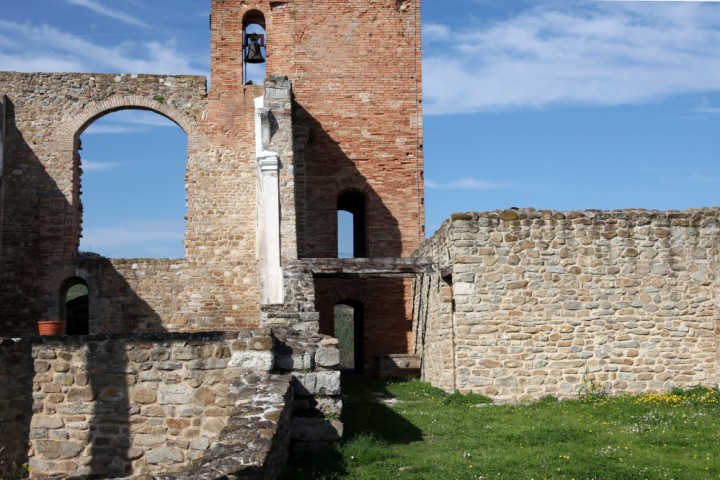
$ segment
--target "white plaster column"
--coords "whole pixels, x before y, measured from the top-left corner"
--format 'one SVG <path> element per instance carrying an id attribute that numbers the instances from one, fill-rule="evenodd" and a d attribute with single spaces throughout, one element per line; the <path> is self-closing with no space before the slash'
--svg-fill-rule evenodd
<path id="1" fill-rule="evenodd" d="M 255 118 L 256 152 L 258 171 L 258 187 L 259 191 L 258 206 L 258 248 L 261 300 L 261 304 L 280 304 L 284 302 L 283 287 L 283 279 L 280 258 L 280 225 L 279 172 L 280 164 L 278 154 L 265 149 L 265 144 L 269 141 L 270 133 L 267 112 L 264 108 L 263 96 L 255 99 Z"/>

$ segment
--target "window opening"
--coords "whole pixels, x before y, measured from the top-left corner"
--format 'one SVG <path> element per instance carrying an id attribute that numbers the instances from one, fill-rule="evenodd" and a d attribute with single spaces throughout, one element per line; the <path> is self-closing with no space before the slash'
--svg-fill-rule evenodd
<path id="1" fill-rule="evenodd" d="M 341 370 L 347 372 L 362 373 L 364 369 L 363 338 L 363 307 L 362 303 L 354 301 L 345 301 L 339 303 L 334 306 L 334 335 L 338 340 L 338 346 L 340 353 L 340 364 Z"/>
<path id="2" fill-rule="evenodd" d="M 65 282 L 61 297 L 62 305 L 63 317 L 66 323 L 66 335 L 89 335 L 89 289 L 85 281 L 79 278 L 72 278 Z"/>
<path id="3" fill-rule="evenodd" d="M 181 128 L 169 119 L 150 110 L 127 109 L 110 113 L 97 119 L 82 133 L 78 147 L 82 172 L 78 181 L 79 189 L 78 207 L 82 220 L 82 236 L 79 247 L 81 252 L 92 252 L 111 258 L 181 258 L 185 256 L 184 239 L 186 228 L 185 217 L 187 213 L 185 179 L 187 159 L 187 136 Z"/>
<path id="4" fill-rule="evenodd" d="M 338 258 L 362 258 L 367 255 L 366 228 L 366 200 L 364 195 L 359 192 L 352 191 L 341 194 L 338 198 L 337 208 L 338 234 Z"/>
<path id="5" fill-rule="evenodd" d="M 263 85 L 266 75 L 266 42 L 265 19 L 263 14 L 256 10 L 248 12 L 244 17 L 243 22 L 243 84 L 248 85 Z"/>

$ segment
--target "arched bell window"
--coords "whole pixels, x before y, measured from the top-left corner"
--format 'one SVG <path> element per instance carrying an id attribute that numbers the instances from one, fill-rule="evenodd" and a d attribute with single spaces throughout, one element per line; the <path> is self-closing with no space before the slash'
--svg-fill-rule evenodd
<path id="1" fill-rule="evenodd" d="M 262 12 L 255 10 L 251 10 L 244 15 L 243 20 L 243 84 L 248 84 L 263 85 L 266 75 L 266 41 L 265 18 Z"/>

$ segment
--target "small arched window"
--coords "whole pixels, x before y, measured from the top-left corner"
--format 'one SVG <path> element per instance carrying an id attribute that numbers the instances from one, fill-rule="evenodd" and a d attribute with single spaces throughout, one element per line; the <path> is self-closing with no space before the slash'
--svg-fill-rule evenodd
<path id="1" fill-rule="evenodd" d="M 243 20 L 243 84 L 249 84 L 262 85 L 266 77 L 266 60 L 267 56 L 266 45 L 267 40 L 265 18 L 262 12 L 255 10 L 251 10 L 244 15 Z"/>
<path id="2" fill-rule="evenodd" d="M 364 369 L 364 351 L 363 312 L 364 308 L 362 303 L 354 300 L 345 300 L 334 305 L 334 320 L 333 325 L 334 331 L 334 335 L 338 340 L 338 347 L 340 351 L 340 364 L 341 370 L 351 372 L 362 373 Z"/>
<path id="3" fill-rule="evenodd" d="M 89 334 L 89 289 L 87 284 L 82 278 L 74 277 L 64 281 L 61 292 L 61 297 L 63 317 L 66 323 L 66 335 L 85 335 Z"/>
<path id="4" fill-rule="evenodd" d="M 338 226 L 338 258 L 364 258 L 367 254 L 366 207 L 366 199 L 365 195 L 357 191 L 348 191 L 340 195 L 337 202 Z"/>

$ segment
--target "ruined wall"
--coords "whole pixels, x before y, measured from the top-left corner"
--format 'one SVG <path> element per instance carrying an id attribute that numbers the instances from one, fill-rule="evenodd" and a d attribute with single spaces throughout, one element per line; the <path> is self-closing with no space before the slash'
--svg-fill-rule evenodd
<path id="1" fill-rule="evenodd" d="M 416 252 L 416 256 L 434 259 L 436 269 L 433 273 L 418 275 L 413 281 L 412 289 L 413 295 L 413 352 L 421 356 L 421 372 L 424 379 L 447 391 L 455 391 L 455 348 L 453 322 L 454 303 L 453 298 L 453 275 L 448 267 L 452 265 L 451 250 L 452 242 L 449 237 L 449 233 L 452 229 L 452 223 L 445 222 L 430 240 L 424 242 Z"/>
<path id="2" fill-rule="evenodd" d="M 214 0 L 211 23 L 213 90 L 233 99 L 240 89 L 242 62 L 240 44 L 243 15 L 256 9 L 264 14 L 267 34 L 267 75 L 287 75 L 292 82 L 300 128 L 309 130 L 297 133 L 301 145 L 305 137 L 303 171 L 294 170 L 295 186 L 302 185 L 294 194 L 300 208 L 296 231 L 304 233 L 297 246 L 301 257 L 333 257 L 337 255 L 336 197 L 342 190 L 350 188 L 368 192 L 369 256 L 391 256 L 410 255 L 422 237 L 424 225 L 422 167 L 420 2 L 389 0 L 368 3 L 360 0 L 340 1 L 335 0 L 282 2 Z"/>
<path id="3" fill-rule="evenodd" d="M 298 258 L 337 257 L 337 199 L 340 194 L 351 189 L 366 195 L 367 257 L 408 257 L 424 236 L 422 125 L 421 94 L 420 1 L 385 0 L 369 3 L 361 0 L 341 1 L 336 0 L 283 2 L 214 0 L 212 22 L 213 89 L 232 97 L 239 88 L 242 60 L 239 47 L 243 15 L 255 9 L 264 15 L 267 34 L 267 75 L 287 75 L 293 84 L 295 123 L 293 127 L 295 147 L 291 163 L 284 161 L 280 174 L 282 211 L 282 257 L 285 262 Z M 322 281 L 321 291 L 315 298 L 323 333 L 332 334 L 330 313 L 335 301 L 372 299 L 374 303 L 366 306 L 369 343 L 381 353 L 407 352 L 410 329 L 409 282 L 401 279 L 361 281 L 327 279 Z M 352 298 L 341 296 L 348 292 L 354 293 Z"/>
<path id="4" fill-rule="evenodd" d="M 35 321 L 60 315 L 59 288 L 65 279 L 77 275 L 105 290 L 92 292 L 98 301 L 90 309 L 103 315 L 95 317 L 96 331 L 117 331 L 198 330 L 253 327 L 259 325 L 259 290 L 257 277 L 256 208 L 257 176 L 253 98 L 263 95 L 263 87 L 240 87 L 231 103 L 221 92 L 208 98 L 203 77 L 136 75 L 52 74 L 27 74 L 0 72 L 0 90 L 8 95 L 6 157 L 5 188 L 5 220 L 1 225 L 0 262 L 0 324 L 7 335 L 24 335 L 36 333 Z M 80 193 L 82 167 L 78 147 L 79 136 L 90 123 L 106 113 L 129 107 L 155 111 L 175 121 L 188 134 L 186 257 L 180 261 L 134 260 L 106 262 L 93 266 L 78 257 L 77 249 L 82 229 L 82 209 Z M 291 161 L 293 139 L 289 105 L 268 103 L 280 123 L 270 144 Z"/>
<path id="5" fill-rule="evenodd" d="M 0 432 L 6 440 L 0 453 L 0 476 L 10 474 L 13 465 L 30 464 L 33 478 L 48 474 L 120 476 L 162 472 L 168 478 L 219 478 L 248 469 L 252 475 L 277 473 L 283 466 L 290 440 L 301 443 L 337 440 L 343 427 L 337 420 L 340 413 L 339 353 L 334 339 L 291 331 L 262 329 L 237 333 L 157 334 L 122 336 L 35 337 L 18 340 L 0 339 Z"/>
<path id="6" fill-rule="evenodd" d="M 5 108 L 6 98 L 4 95 L 0 95 L 0 278 L 2 278 L 2 241 L 3 237 L 2 233 L 3 225 L 3 217 L 4 193 L 5 189 L 4 185 L 5 155 Z"/>
<path id="7" fill-rule="evenodd" d="M 437 276 L 417 280 L 414 302 L 426 301 L 425 308 L 416 308 L 417 347 L 423 354 L 424 378 L 444 388 L 479 392 L 507 401 L 550 394 L 564 397 L 578 393 L 585 367 L 614 394 L 718 383 L 716 332 L 718 237 L 720 230 L 720 209 L 683 211 L 542 212 L 529 210 L 454 215 L 422 248 L 420 253 L 438 252 L 439 268 L 452 267 L 453 314 L 448 316 Z M 452 337 L 454 358 L 447 358 L 434 343 Z M 452 371 L 453 383 L 442 380 Z"/>

